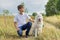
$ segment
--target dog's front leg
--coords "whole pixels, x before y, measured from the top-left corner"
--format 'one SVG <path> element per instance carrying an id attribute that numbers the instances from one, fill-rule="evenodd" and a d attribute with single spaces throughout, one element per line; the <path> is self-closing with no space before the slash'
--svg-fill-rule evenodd
<path id="1" fill-rule="evenodd" d="M 40 25 L 39 29 L 38 32 L 39 30 L 38 34 L 41 34 L 42 32 L 42 27 L 43 29 L 42 25 Z"/>
<path id="2" fill-rule="evenodd" d="M 36 27 L 35 32 L 35 37 L 39 36 L 38 35 L 38 29 Z"/>

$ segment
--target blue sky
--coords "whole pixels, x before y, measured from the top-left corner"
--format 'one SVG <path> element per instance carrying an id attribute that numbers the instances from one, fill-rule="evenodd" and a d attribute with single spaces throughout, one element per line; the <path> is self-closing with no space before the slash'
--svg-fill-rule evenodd
<path id="1" fill-rule="evenodd" d="M 45 6 L 48 0 L 0 0 L 0 13 L 1 13 L 3 9 L 7 9 L 11 12 L 14 13 L 18 13 L 17 6 L 23 2 L 24 2 L 25 6 L 28 10 L 29 13 L 36 12 L 43 12 L 45 10 Z"/>

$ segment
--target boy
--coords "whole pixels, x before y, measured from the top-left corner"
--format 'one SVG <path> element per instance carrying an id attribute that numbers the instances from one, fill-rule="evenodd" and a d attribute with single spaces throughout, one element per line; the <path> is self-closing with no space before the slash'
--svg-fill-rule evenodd
<path id="1" fill-rule="evenodd" d="M 26 14 L 24 14 L 24 6 L 22 5 L 18 5 L 18 8 L 17 6 L 19 13 L 20 14 L 17 14 L 14 18 L 14 25 L 16 29 L 19 36 L 21 37 L 22 35 L 22 31 L 25 30 L 26 30 L 26 37 L 28 37 L 29 33 L 30 30 L 32 25 L 31 21 L 34 21 Z M 27 24 L 26 19 L 29 19 L 29 22 Z"/>

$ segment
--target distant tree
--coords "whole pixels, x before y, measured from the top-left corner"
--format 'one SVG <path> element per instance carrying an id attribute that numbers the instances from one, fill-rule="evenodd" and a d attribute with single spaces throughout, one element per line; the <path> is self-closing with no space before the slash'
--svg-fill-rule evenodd
<path id="1" fill-rule="evenodd" d="M 28 13 L 28 9 L 26 7 L 25 9 L 25 13 Z"/>
<path id="2" fill-rule="evenodd" d="M 56 5 L 57 1 L 58 0 L 50 0 L 47 2 L 46 9 L 46 15 L 49 16 L 56 15 L 57 13 Z"/>
<path id="3" fill-rule="evenodd" d="M 32 12 L 34 13 L 31 15 L 35 17 L 37 14 L 36 12 Z"/>
<path id="4" fill-rule="evenodd" d="M 22 2 L 21 5 L 24 5 L 25 11 L 25 13 L 28 13 L 28 10 L 25 6 L 24 2 Z"/>
<path id="5" fill-rule="evenodd" d="M 57 9 L 60 15 L 60 0 L 58 0 L 56 6 Z"/>
<path id="6" fill-rule="evenodd" d="M 21 4 L 21 5 L 25 5 L 23 1 Z"/>
<path id="7" fill-rule="evenodd" d="M 9 10 L 5 10 L 7 9 L 3 10 L 3 14 L 6 15 L 10 14 L 9 13 Z"/>
<path id="8" fill-rule="evenodd" d="M 4 23 L 7 28 L 7 24 L 6 17 L 9 13 L 9 10 L 3 10 L 4 22 Z"/>
<path id="9" fill-rule="evenodd" d="M 57 10 L 60 11 L 60 0 L 58 0 L 57 5 Z"/>

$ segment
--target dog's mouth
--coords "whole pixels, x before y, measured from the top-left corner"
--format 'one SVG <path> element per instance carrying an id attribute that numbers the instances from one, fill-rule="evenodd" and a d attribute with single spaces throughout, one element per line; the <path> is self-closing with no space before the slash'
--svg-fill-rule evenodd
<path id="1" fill-rule="evenodd" d="M 41 19 L 38 19 L 39 22 L 41 22 Z"/>

